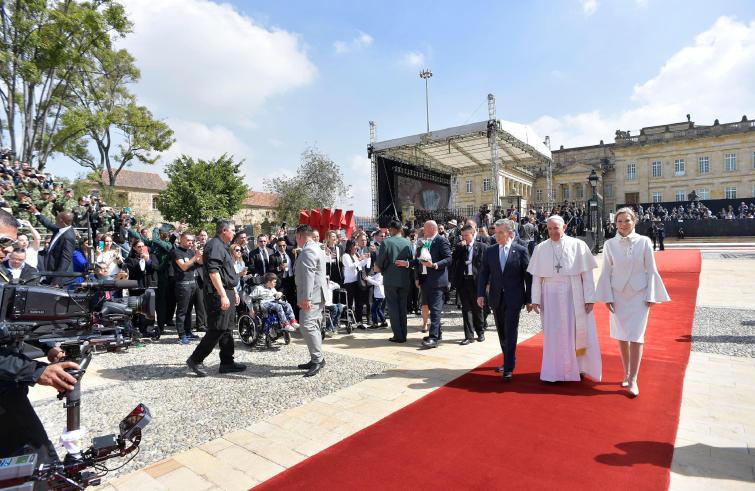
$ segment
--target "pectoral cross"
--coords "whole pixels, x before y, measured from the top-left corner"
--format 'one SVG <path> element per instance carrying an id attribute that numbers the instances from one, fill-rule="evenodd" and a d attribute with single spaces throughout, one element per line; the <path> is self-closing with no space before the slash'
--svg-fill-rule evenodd
<path id="1" fill-rule="evenodd" d="M 560 269 L 562 269 L 562 265 L 561 267 L 560 263 L 557 263 L 554 268 L 556 269 L 558 275 L 559 273 L 560 275 Z"/>

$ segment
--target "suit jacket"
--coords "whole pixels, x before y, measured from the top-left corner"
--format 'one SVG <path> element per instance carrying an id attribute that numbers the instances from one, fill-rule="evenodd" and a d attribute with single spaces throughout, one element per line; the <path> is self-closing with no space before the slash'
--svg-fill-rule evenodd
<path id="1" fill-rule="evenodd" d="M 39 271 L 35 268 L 25 263 L 20 273 L 19 279 L 21 282 L 26 283 L 26 280 L 33 280 L 28 282 L 31 284 L 35 284 L 39 282 L 39 277 L 35 274 Z M 7 273 L 9 277 L 11 276 L 9 263 L 7 260 L 2 263 L 5 268 Z"/>
<path id="2" fill-rule="evenodd" d="M 255 274 L 261 275 L 268 272 L 278 273 L 277 268 L 280 263 L 279 260 L 274 251 L 268 248 L 266 250 L 268 258 L 266 262 L 259 248 L 255 248 L 249 255 L 249 263 L 251 271 Z M 264 264 L 264 270 L 263 267 L 263 262 Z"/>
<path id="3" fill-rule="evenodd" d="M 531 291 L 532 277 L 527 271 L 529 263 L 529 256 L 527 249 L 517 244 L 512 241 L 504 271 L 501 271 L 499 255 L 499 245 L 491 246 L 486 250 L 478 282 L 477 297 L 485 297 L 486 287 L 490 285 L 488 296 L 491 308 L 495 308 L 502 302 L 508 307 L 518 310 L 525 304 L 531 303 Z"/>
<path id="4" fill-rule="evenodd" d="M 468 257 L 468 250 L 466 246 L 459 244 L 454 250 L 452 257 L 451 278 L 451 282 L 457 289 L 463 284 L 465 276 L 467 272 L 467 266 L 466 262 Z M 484 257 L 484 253 L 488 246 L 481 241 L 475 240 L 472 245 L 473 250 L 472 261 L 472 273 L 474 278 L 477 279 L 481 270 Z"/>
<path id="5" fill-rule="evenodd" d="M 326 259 L 324 253 L 315 241 L 308 241 L 298 255 L 295 264 L 295 278 L 297 293 L 297 305 L 309 299 L 314 304 L 320 304 L 325 302 L 328 287 L 326 275 Z"/>
<path id="6" fill-rule="evenodd" d="M 68 228 L 60 237 L 56 237 L 61 229 L 40 214 L 36 216 L 40 223 L 54 234 L 51 241 L 52 245 L 50 249 L 45 251 L 43 264 L 43 270 L 47 272 L 73 272 L 73 267 L 72 256 L 76 246 L 75 232 L 73 227 Z M 67 283 L 71 279 L 61 278 L 54 278 L 51 283 L 57 284 Z"/>
<path id="7" fill-rule="evenodd" d="M 282 254 L 280 251 L 277 250 L 274 252 L 276 264 L 276 273 L 282 281 L 286 278 L 285 273 L 287 272 L 279 270 L 277 266 L 280 266 L 283 261 Z M 285 253 L 287 257 L 288 268 L 291 272 L 295 273 L 295 258 L 291 251 L 288 247 Z M 295 278 L 292 276 L 288 278 Z"/>
<path id="8" fill-rule="evenodd" d="M 341 262 L 341 258 L 344 253 L 344 247 L 340 244 L 335 244 L 335 248 L 331 248 L 337 253 L 337 258 L 329 258 L 334 260 L 331 262 L 326 262 L 326 272 L 330 280 L 342 286 L 343 280 L 343 263 Z"/>
<path id="9" fill-rule="evenodd" d="M 412 260 L 412 255 L 411 244 L 409 240 L 399 235 L 389 237 L 385 239 L 378 251 L 376 262 L 382 273 L 383 281 L 383 286 L 394 287 L 408 287 L 410 279 L 410 272 L 409 268 L 397 267 L 394 263 L 395 260 Z"/>
<path id="10" fill-rule="evenodd" d="M 419 275 L 422 279 L 422 288 L 447 288 L 449 284 L 448 277 L 448 269 L 451 264 L 452 253 L 448 239 L 438 234 L 433 240 L 430 247 L 430 253 L 433 263 L 437 265 L 437 269 L 431 268 L 427 268 L 427 275 Z M 422 265 L 418 258 L 411 261 L 412 266 L 420 270 Z"/>

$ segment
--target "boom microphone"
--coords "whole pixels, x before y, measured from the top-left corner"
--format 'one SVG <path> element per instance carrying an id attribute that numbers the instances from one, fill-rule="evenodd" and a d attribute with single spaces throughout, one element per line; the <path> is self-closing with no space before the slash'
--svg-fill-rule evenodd
<path id="1" fill-rule="evenodd" d="M 102 280 L 95 280 L 81 283 L 77 285 L 79 288 L 86 289 L 114 290 L 123 289 L 135 289 L 139 287 L 137 280 L 126 280 L 104 279 Z"/>

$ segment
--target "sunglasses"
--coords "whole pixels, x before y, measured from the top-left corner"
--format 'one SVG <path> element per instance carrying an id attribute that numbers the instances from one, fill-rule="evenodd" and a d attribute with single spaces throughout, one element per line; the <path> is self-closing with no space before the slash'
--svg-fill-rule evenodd
<path id="1" fill-rule="evenodd" d="M 234 248 L 233 251 L 236 252 L 241 252 L 241 249 L 239 248 Z"/>
<path id="2" fill-rule="evenodd" d="M 4 248 L 12 246 L 16 244 L 17 240 L 10 237 L 4 235 L 0 235 L 0 247 Z"/>

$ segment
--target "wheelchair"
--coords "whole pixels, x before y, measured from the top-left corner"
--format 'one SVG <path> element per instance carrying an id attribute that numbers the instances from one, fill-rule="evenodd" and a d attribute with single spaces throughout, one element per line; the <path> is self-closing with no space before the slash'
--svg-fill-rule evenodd
<path id="1" fill-rule="evenodd" d="M 236 309 L 237 317 L 236 326 L 241 342 L 250 347 L 254 347 L 263 342 L 266 348 L 271 348 L 275 342 L 282 338 L 285 345 L 289 345 L 291 341 L 290 333 L 282 330 L 282 320 L 273 312 L 263 312 L 260 300 L 251 298 L 251 292 L 259 282 L 255 277 L 245 282 L 240 295 L 240 302 Z"/>

